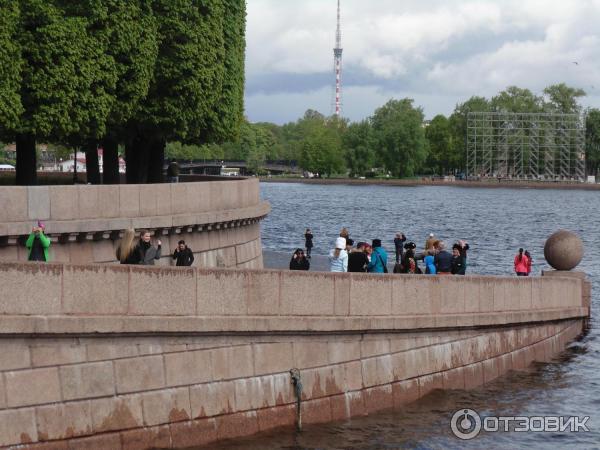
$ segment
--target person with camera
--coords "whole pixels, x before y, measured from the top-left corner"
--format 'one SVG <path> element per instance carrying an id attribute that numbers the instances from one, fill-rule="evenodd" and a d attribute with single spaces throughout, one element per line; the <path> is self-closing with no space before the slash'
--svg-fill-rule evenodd
<path id="1" fill-rule="evenodd" d="M 313 236 L 312 232 L 310 228 L 307 228 L 304 235 L 305 239 L 306 256 L 309 260 L 311 257 L 311 253 L 313 246 Z"/>
<path id="2" fill-rule="evenodd" d="M 395 248 L 396 264 L 400 263 L 403 257 L 403 247 L 404 243 L 407 239 L 405 235 L 403 233 L 399 232 L 395 234 L 394 242 Z"/>
<path id="3" fill-rule="evenodd" d="M 310 263 L 306 256 L 304 252 L 301 248 L 297 248 L 291 258 L 289 265 L 289 270 L 310 270 Z"/>
<path id="4" fill-rule="evenodd" d="M 26 247 L 28 250 L 28 260 L 30 261 L 49 262 L 49 249 L 51 242 L 49 238 L 44 234 L 45 228 L 45 224 L 39 220 L 36 225 L 32 230 L 26 242 Z"/>
<path id="5" fill-rule="evenodd" d="M 176 260 L 176 266 L 191 266 L 194 261 L 194 256 L 192 251 L 186 244 L 184 240 L 180 240 L 177 247 L 172 255 L 172 259 Z"/>

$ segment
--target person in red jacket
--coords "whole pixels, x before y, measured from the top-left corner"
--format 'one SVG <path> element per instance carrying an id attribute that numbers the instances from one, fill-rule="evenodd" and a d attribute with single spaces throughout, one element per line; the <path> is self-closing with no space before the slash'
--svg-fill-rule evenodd
<path id="1" fill-rule="evenodd" d="M 529 270 L 529 258 L 524 253 L 523 248 L 519 248 L 519 253 L 515 256 L 514 263 L 514 269 L 518 277 L 519 276 L 528 276 Z"/>

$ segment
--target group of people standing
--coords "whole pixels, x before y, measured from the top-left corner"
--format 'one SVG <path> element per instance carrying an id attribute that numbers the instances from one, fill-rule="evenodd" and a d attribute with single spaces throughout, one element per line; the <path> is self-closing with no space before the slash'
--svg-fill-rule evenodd
<path id="1" fill-rule="evenodd" d="M 348 228 L 343 228 L 335 241 L 335 245 L 329 254 L 330 272 L 358 272 L 381 273 L 387 273 L 388 256 L 386 251 L 384 250 L 380 239 L 373 239 L 371 244 L 364 242 L 358 242 L 355 248 L 353 239 L 350 238 Z"/>
<path id="2" fill-rule="evenodd" d="M 126 229 L 116 251 L 116 256 L 121 264 L 148 265 L 154 265 L 156 260 L 161 259 L 162 249 L 162 243 L 160 239 L 156 239 L 156 247 L 152 242 L 151 233 L 147 230 L 142 230 L 137 241 L 134 229 Z M 194 261 L 194 256 L 192 250 L 186 245 L 185 241 L 180 240 L 171 258 L 176 261 L 176 266 L 191 266 Z"/>
<path id="3" fill-rule="evenodd" d="M 532 260 L 531 254 L 526 250 L 519 248 L 518 253 L 514 259 L 514 269 L 517 276 L 529 276 L 531 272 Z"/>
<path id="4" fill-rule="evenodd" d="M 445 243 L 431 234 L 427 240 L 423 252 L 417 254 L 415 242 L 407 242 L 406 236 L 400 232 L 395 235 L 394 241 L 396 261 L 393 269 L 393 273 L 426 274 L 451 274 L 462 275 L 466 274 L 468 244 L 464 241 L 457 241 L 452 248 L 452 253 L 447 252 Z M 351 272 L 388 273 L 388 255 L 383 247 L 381 239 L 373 239 L 371 243 L 359 242 L 354 246 L 354 240 L 350 238 L 348 229 L 344 227 L 335 241 L 334 247 L 329 253 L 330 272 Z M 305 242 L 306 252 L 299 248 L 295 251 L 290 262 L 290 270 L 310 270 L 310 253 L 313 247 L 313 235 L 310 229 L 306 229 L 305 236 Z M 418 266 L 418 261 L 424 261 L 424 271 Z"/>
<path id="5" fill-rule="evenodd" d="M 413 242 L 403 243 L 407 240 L 402 233 L 398 233 L 395 238 L 396 250 L 396 265 L 394 269 L 394 273 L 404 273 L 419 274 L 423 273 L 431 275 L 465 275 L 467 266 L 467 253 L 469 249 L 469 244 L 463 240 L 459 240 L 453 244 L 451 254 L 447 249 L 446 243 L 442 240 L 437 239 L 432 232 L 425 243 L 424 250 L 420 253 L 416 252 L 417 245 Z M 423 261 L 424 269 L 420 268 L 418 264 L 419 261 Z M 399 248 L 397 242 L 400 241 L 405 245 Z"/>

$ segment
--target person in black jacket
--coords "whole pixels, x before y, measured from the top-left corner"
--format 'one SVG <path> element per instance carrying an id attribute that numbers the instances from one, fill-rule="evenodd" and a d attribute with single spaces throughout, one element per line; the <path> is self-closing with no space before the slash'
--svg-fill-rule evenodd
<path id="1" fill-rule="evenodd" d="M 439 250 L 435 256 L 434 261 L 438 275 L 450 274 L 452 273 L 452 255 L 446 250 L 446 246 L 443 241 L 439 241 L 438 246 Z"/>
<path id="2" fill-rule="evenodd" d="M 290 261 L 289 268 L 291 270 L 304 270 L 308 271 L 310 268 L 310 262 L 306 257 L 303 250 L 299 248 L 297 248 L 294 253 Z"/>
<path id="3" fill-rule="evenodd" d="M 178 246 L 174 252 L 172 258 L 176 260 L 176 266 L 191 266 L 194 261 L 194 256 L 192 250 L 186 245 L 184 240 L 180 240 L 178 243 Z"/>
<path id="4" fill-rule="evenodd" d="M 467 252 L 469 248 L 469 244 L 463 241 L 459 241 L 453 245 L 452 268 L 451 270 L 452 274 L 462 275 L 466 275 L 467 259 Z"/>
<path id="5" fill-rule="evenodd" d="M 406 237 L 403 233 L 399 232 L 395 235 L 394 241 L 395 249 L 396 261 L 397 265 L 401 260 L 402 262 L 403 254 L 403 247 L 405 240 L 406 242 Z"/>
<path id="6" fill-rule="evenodd" d="M 413 242 L 409 242 L 404 245 L 405 251 L 403 257 L 402 262 L 399 268 L 395 267 L 395 273 L 420 274 L 423 272 L 418 266 L 417 259 L 415 252 L 416 248 L 416 244 Z"/>
<path id="7" fill-rule="evenodd" d="M 311 257 L 311 253 L 313 246 L 313 236 L 312 231 L 308 228 L 307 228 L 304 235 L 305 239 L 306 256 L 309 260 Z"/>
<path id="8" fill-rule="evenodd" d="M 369 259 L 365 250 L 368 246 L 368 244 L 364 242 L 359 242 L 354 250 L 349 253 L 348 258 L 348 272 L 366 272 L 369 263 Z"/>

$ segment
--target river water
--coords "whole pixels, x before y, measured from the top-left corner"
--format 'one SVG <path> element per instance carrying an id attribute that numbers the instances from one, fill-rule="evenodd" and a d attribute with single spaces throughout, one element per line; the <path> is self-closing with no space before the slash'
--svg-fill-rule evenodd
<path id="1" fill-rule="evenodd" d="M 600 230 L 600 195 L 593 191 L 471 188 L 319 185 L 262 183 L 261 197 L 271 203 L 272 212 L 261 225 L 266 267 L 286 267 L 293 249 L 303 246 L 304 228 L 311 227 L 315 238 L 313 267 L 324 268 L 324 259 L 340 229 L 347 226 L 354 241 L 380 238 L 392 259 L 394 232 L 401 231 L 421 249 L 429 232 L 451 243 L 458 239 L 466 239 L 470 244 L 468 273 L 503 275 L 512 274 L 512 261 L 519 247 L 528 248 L 533 257 L 533 273 L 538 276 L 546 266 L 543 256 L 544 241 L 555 231 L 562 228 L 576 232 L 584 241 L 585 256 L 578 269 L 586 272 L 593 283 L 592 319 L 589 331 L 550 363 L 536 364 L 524 372 L 512 372 L 473 391 L 436 391 L 401 411 L 370 415 L 345 422 L 306 427 L 302 433 L 286 430 L 211 446 L 220 449 L 386 449 L 409 448 L 427 449 L 466 448 L 472 449 L 547 448 L 600 448 L 600 340 L 597 317 L 600 306 L 600 249 L 598 241 Z M 450 431 L 450 417 L 460 408 L 470 408 L 485 416 L 591 416 L 586 424 L 590 431 L 574 433 L 509 432 L 483 433 L 471 441 L 458 440 Z"/>

